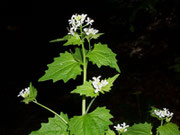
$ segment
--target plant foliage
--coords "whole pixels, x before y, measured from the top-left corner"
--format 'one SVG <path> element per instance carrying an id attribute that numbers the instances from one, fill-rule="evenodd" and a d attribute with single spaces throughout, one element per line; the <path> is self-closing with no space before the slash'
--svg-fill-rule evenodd
<path id="1" fill-rule="evenodd" d="M 48 71 L 47 69 L 45 75 L 40 78 L 39 81 L 44 81 L 52 79 L 54 83 L 55 82 L 59 80 L 64 80 L 62 81 L 66 82 L 71 79 L 74 79 L 78 76 L 76 75 L 80 75 L 82 70 L 80 66 L 80 63 L 76 61 L 71 53 L 67 52 L 63 53 L 61 53 L 59 57 L 55 58 L 53 63 L 49 64 L 48 65 Z"/>
<path id="2" fill-rule="evenodd" d="M 55 114 L 55 117 L 51 118 L 48 119 L 48 123 L 43 123 L 42 122 L 41 127 L 40 129 L 36 131 L 33 131 L 29 134 L 32 135 L 69 135 L 68 131 L 67 130 L 68 126 L 58 117 Z M 61 113 L 61 117 L 62 117 L 68 121 L 68 117 L 67 114 Z"/>
<path id="3" fill-rule="evenodd" d="M 116 54 L 112 52 L 113 51 L 109 48 L 108 48 L 107 44 L 103 44 L 99 43 L 94 45 L 94 49 L 90 52 L 89 52 L 87 56 L 92 63 L 97 65 L 100 69 L 101 66 L 110 66 L 111 68 L 115 68 L 119 73 L 120 71 L 120 70 L 117 64 Z"/>
<path id="4" fill-rule="evenodd" d="M 71 132 L 71 134 L 76 135 L 104 135 L 105 130 L 109 129 L 109 125 L 110 125 L 113 123 L 109 120 L 113 117 L 109 112 L 109 110 L 104 107 L 97 107 L 93 112 L 80 116 L 74 116 L 74 117 L 70 119 L 69 128 Z"/>

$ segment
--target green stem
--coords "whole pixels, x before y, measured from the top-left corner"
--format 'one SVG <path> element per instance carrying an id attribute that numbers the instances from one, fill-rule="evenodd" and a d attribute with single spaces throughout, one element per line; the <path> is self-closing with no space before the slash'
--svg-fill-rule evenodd
<path id="1" fill-rule="evenodd" d="M 65 120 L 58 114 L 49 108 L 39 103 L 35 100 L 34 102 L 33 100 L 34 103 L 38 105 L 51 112 L 57 116 L 67 125 L 68 124 L 66 120 Z"/>
<path id="2" fill-rule="evenodd" d="M 86 58 L 85 47 L 84 49 L 84 44 L 82 41 L 82 46 L 83 60 L 83 84 L 86 82 L 87 72 Z M 82 98 L 82 114 L 83 116 L 86 112 L 86 98 L 84 95 Z M 81 35 L 82 38 L 82 27 L 80 27 Z"/>
<path id="3" fill-rule="evenodd" d="M 86 113 L 87 114 L 92 104 L 96 98 L 93 98 L 89 104 L 87 108 Z"/>
<path id="4" fill-rule="evenodd" d="M 84 45 L 82 42 L 82 46 L 83 60 L 83 85 L 86 81 L 86 77 L 87 75 L 86 70 L 87 72 L 86 61 L 86 57 Z M 83 116 L 86 112 L 86 98 L 84 95 L 82 98 L 82 114 Z"/>
<path id="5" fill-rule="evenodd" d="M 161 121 L 161 127 L 163 124 L 163 118 Z"/>
<path id="6" fill-rule="evenodd" d="M 88 39 L 89 51 L 91 51 L 91 48 L 90 39 Z"/>

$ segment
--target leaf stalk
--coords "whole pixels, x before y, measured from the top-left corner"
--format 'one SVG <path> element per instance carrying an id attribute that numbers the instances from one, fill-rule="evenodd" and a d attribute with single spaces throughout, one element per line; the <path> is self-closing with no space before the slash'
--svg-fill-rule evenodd
<path id="1" fill-rule="evenodd" d="M 67 121 L 54 111 L 51 109 L 37 102 L 37 100 L 35 100 L 32 102 L 40 106 L 49 111 L 57 116 L 67 125 L 69 123 Z"/>

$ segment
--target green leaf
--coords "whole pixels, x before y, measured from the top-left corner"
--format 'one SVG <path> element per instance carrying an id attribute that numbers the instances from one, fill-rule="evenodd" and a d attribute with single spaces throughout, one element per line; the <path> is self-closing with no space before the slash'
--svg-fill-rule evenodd
<path id="1" fill-rule="evenodd" d="M 109 48 L 108 48 L 107 44 L 103 44 L 99 43 L 94 45 L 94 49 L 90 52 L 89 52 L 87 56 L 92 63 L 97 65 L 100 69 L 101 66 L 110 66 L 111 68 L 115 68 L 119 73 L 120 71 L 120 70 L 117 64 L 116 54 L 112 52 L 113 51 Z"/>
<path id="2" fill-rule="evenodd" d="M 83 59 L 82 50 L 81 48 L 75 48 L 75 52 L 73 53 L 72 54 L 75 60 L 79 61 L 79 62 L 83 63 Z"/>
<path id="3" fill-rule="evenodd" d="M 73 57 L 71 53 L 67 52 L 63 53 L 61 53 L 59 57 L 55 58 L 53 63 L 49 64 L 48 65 L 48 71 L 47 69 L 45 75 L 40 78 L 39 81 L 44 81 L 52 79 L 54 83 L 55 82 L 59 80 L 64 80 L 62 81 L 66 82 L 72 78 L 73 79 L 74 79 L 78 76 L 76 75 L 80 75 L 82 70 L 80 66 L 80 62 L 79 64 Z"/>
<path id="4" fill-rule="evenodd" d="M 90 80 L 89 82 L 85 82 L 83 85 L 77 86 L 77 88 L 70 93 L 77 93 L 81 95 L 85 95 L 87 97 L 96 97 L 100 94 L 98 93 L 93 92 L 95 91 L 94 86 L 93 88 L 92 83 Z"/>
<path id="5" fill-rule="evenodd" d="M 157 120 L 162 120 L 164 118 L 161 118 L 154 113 L 154 110 L 158 110 L 156 111 L 161 110 L 157 108 L 153 106 L 152 106 L 150 111 L 150 115 L 153 117 L 159 119 Z"/>
<path id="6" fill-rule="evenodd" d="M 131 127 L 128 127 L 126 132 L 125 132 L 121 135 L 152 135 L 152 130 L 151 132 L 152 128 L 151 124 L 149 124 L 145 122 L 143 125 L 143 123 L 135 124 Z"/>
<path id="7" fill-rule="evenodd" d="M 23 100 L 21 101 L 25 103 L 25 104 L 29 104 L 29 102 L 31 102 L 35 100 L 37 95 L 37 92 L 36 87 L 35 89 L 32 85 L 32 83 L 30 83 L 29 88 L 30 94 Z"/>
<path id="8" fill-rule="evenodd" d="M 30 93 L 29 97 L 34 98 L 35 99 L 37 95 L 37 90 L 36 89 L 32 84 L 31 82 L 29 88 L 30 86 Z"/>
<path id="9" fill-rule="evenodd" d="M 180 132 L 178 128 L 180 128 L 175 124 L 170 122 L 162 126 L 159 126 L 157 129 L 157 133 L 158 131 L 159 135 L 180 135 Z"/>
<path id="10" fill-rule="evenodd" d="M 99 33 L 97 34 L 93 34 L 95 35 L 91 34 L 84 37 L 88 40 L 91 39 L 97 39 L 102 35 L 105 33 Z"/>
<path id="11" fill-rule="evenodd" d="M 62 38 L 54 39 L 56 40 L 51 40 L 50 43 L 56 42 L 67 41 L 64 45 L 64 46 L 73 45 L 78 45 L 82 44 L 82 43 L 81 39 L 78 34 L 74 34 L 74 36 L 70 35 L 67 35 Z"/>
<path id="12" fill-rule="evenodd" d="M 95 34 L 90 37 L 93 39 L 97 39 L 102 35 L 105 33 L 97 33 L 99 34 Z"/>
<path id="13" fill-rule="evenodd" d="M 88 81 L 90 82 L 85 82 L 83 85 L 77 86 L 77 88 L 70 93 L 77 93 L 81 95 L 81 96 L 84 95 L 87 97 L 95 97 L 99 96 L 99 92 L 97 93 L 94 92 L 95 90 L 92 84 L 92 81 Z M 116 76 L 115 74 L 115 76 L 111 78 L 111 77 L 107 79 L 108 83 L 105 87 L 102 87 L 102 90 L 100 92 L 104 94 L 104 90 L 105 92 L 109 92 L 110 91 L 112 86 L 113 86 L 113 82 L 116 80 L 119 75 L 118 73 Z"/>
<path id="14" fill-rule="evenodd" d="M 62 38 L 60 38 L 53 40 L 51 40 L 50 43 L 57 42 L 64 41 L 68 40 L 71 36 L 72 35 L 67 35 Z"/>
<path id="15" fill-rule="evenodd" d="M 61 111 L 60 116 L 68 123 L 69 123 L 69 119 L 67 114 L 65 114 L 62 112 Z"/>
<path id="16" fill-rule="evenodd" d="M 113 86 L 114 81 L 118 78 L 119 74 L 116 74 L 116 75 L 107 79 L 108 84 L 104 87 L 102 89 L 103 91 L 108 92 L 110 91 L 112 86 Z"/>
<path id="17" fill-rule="evenodd" d="M 48 123 L 43 123 L 42 122 L 41 127 L 40 129 L 36 131 L 32 131 L 30 134 L 31 135 L 69 135 L 68 131 L 67 133 L 67 127 L 68 129 L 67 125 L 58 117 L 56 116 L 52 118 L 49 118 Z M 62 117 L 67 120 L 68 119 L 67 115 L 66 115 L 62 113 L 61 112 L 61 117 Z"/>
<path id="18" fill-rule="evenodd" d="M 116 135 L 115 132 L 109 129 L 107 130 L 105 135 Z"/>
<path id="19" fill-rule="evenodd" d="M 81 39 L 78 34 L 74 34 L 74 36 L 71 35 L 69 39 L 68 37 L 68 41 L 64 44 L 64 46 L 75 45 L 81 45 L 82 43 Z"/>
<path id="20" fill-rule="evenodd" d="M 104 135 L 105 131 L 105 130 L 109 129 L 109 125 L 113 124 L 112 123 L 109 119 L 111 119 L 113 117 L 109 112 L 109 110 L 104 107 L 98 107 L 92 112 L 88 114 L 86 114 L 82 116 L 76 116 L 70 119 L 69 127 L 71 134 L 76 135 Z"/>

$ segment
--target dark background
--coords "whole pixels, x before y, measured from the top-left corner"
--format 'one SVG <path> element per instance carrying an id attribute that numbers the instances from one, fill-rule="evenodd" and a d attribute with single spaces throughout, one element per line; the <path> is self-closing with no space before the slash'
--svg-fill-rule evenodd
<path id="1" fill-rule="evenodd" d="M 53 62 L 53 58 L 59 56 L 59 53 L 71 49 L 68 47 L 63 47 L 61 43 L 50 44 L 49 41 L 67 34 L 68 21 L 73 13 L 86 13 L 90 17 L 95 20 L 93 27 L 106 34 L 93 43 L 101 42 L 107 43 L 112 50 L 117 54 L 118 63 L 122 73 L 115 83 L 111 92 L 99 97 L 93 105 L 92 110 L 99 106 L 107 106 L 114 118 L 111 120 L 115 123 L 121 123 L 124 121 L 131 125 L 135 122 L 142 122 L 147 121 L 158 122 L 150 117 L 148 112 L 151 106 L 155 106 L 159 108 L 165 107 L 170 109 L 174 114 L 172 121 L 179 125 L 180 117 L 180 91 L 180 72 L 179 34 L 180 29 L 179 16 L 180 3 L 179 0 L 109 0 L 97 1 L 93 0 L 91 1 L 53 1 L 43 2 L 5 1 L 0 3 L 0 32 L 1 78 L 0 93 L 1 117 L 1 122 L 0 135 L 28 135 L 32 130 L 36 130 L 40 128 L 40 123 L 47 122 L 47 118 L 54 115 L 30 102 L 29 106 L 20 102 L 21 98 L 17 98 L 18 93 L 32 82 L 34 86 L 38 89 L 38 95 L 37 100 L 41 103 L 51 108 L 57 112 L 61 112 L 68 113 L 69 117 L 81 114 L 81 98 L 76 95 L 70 95 L 69 92 L 82 83 L 82 77 L 78 76 L 76 81 L 71 80 L 65 84 L 61 81 L 53 84 L 52 81 L 40 82 L 37 81 L 44 73 L 47 68 L 47 64 Z M 107 67 L 103 67 L 99 69 L 91 64 L 89 64 L 88 71 L 88 79 L 100 75 L 104 78 L 115 75 L 116 71 Z"/>

